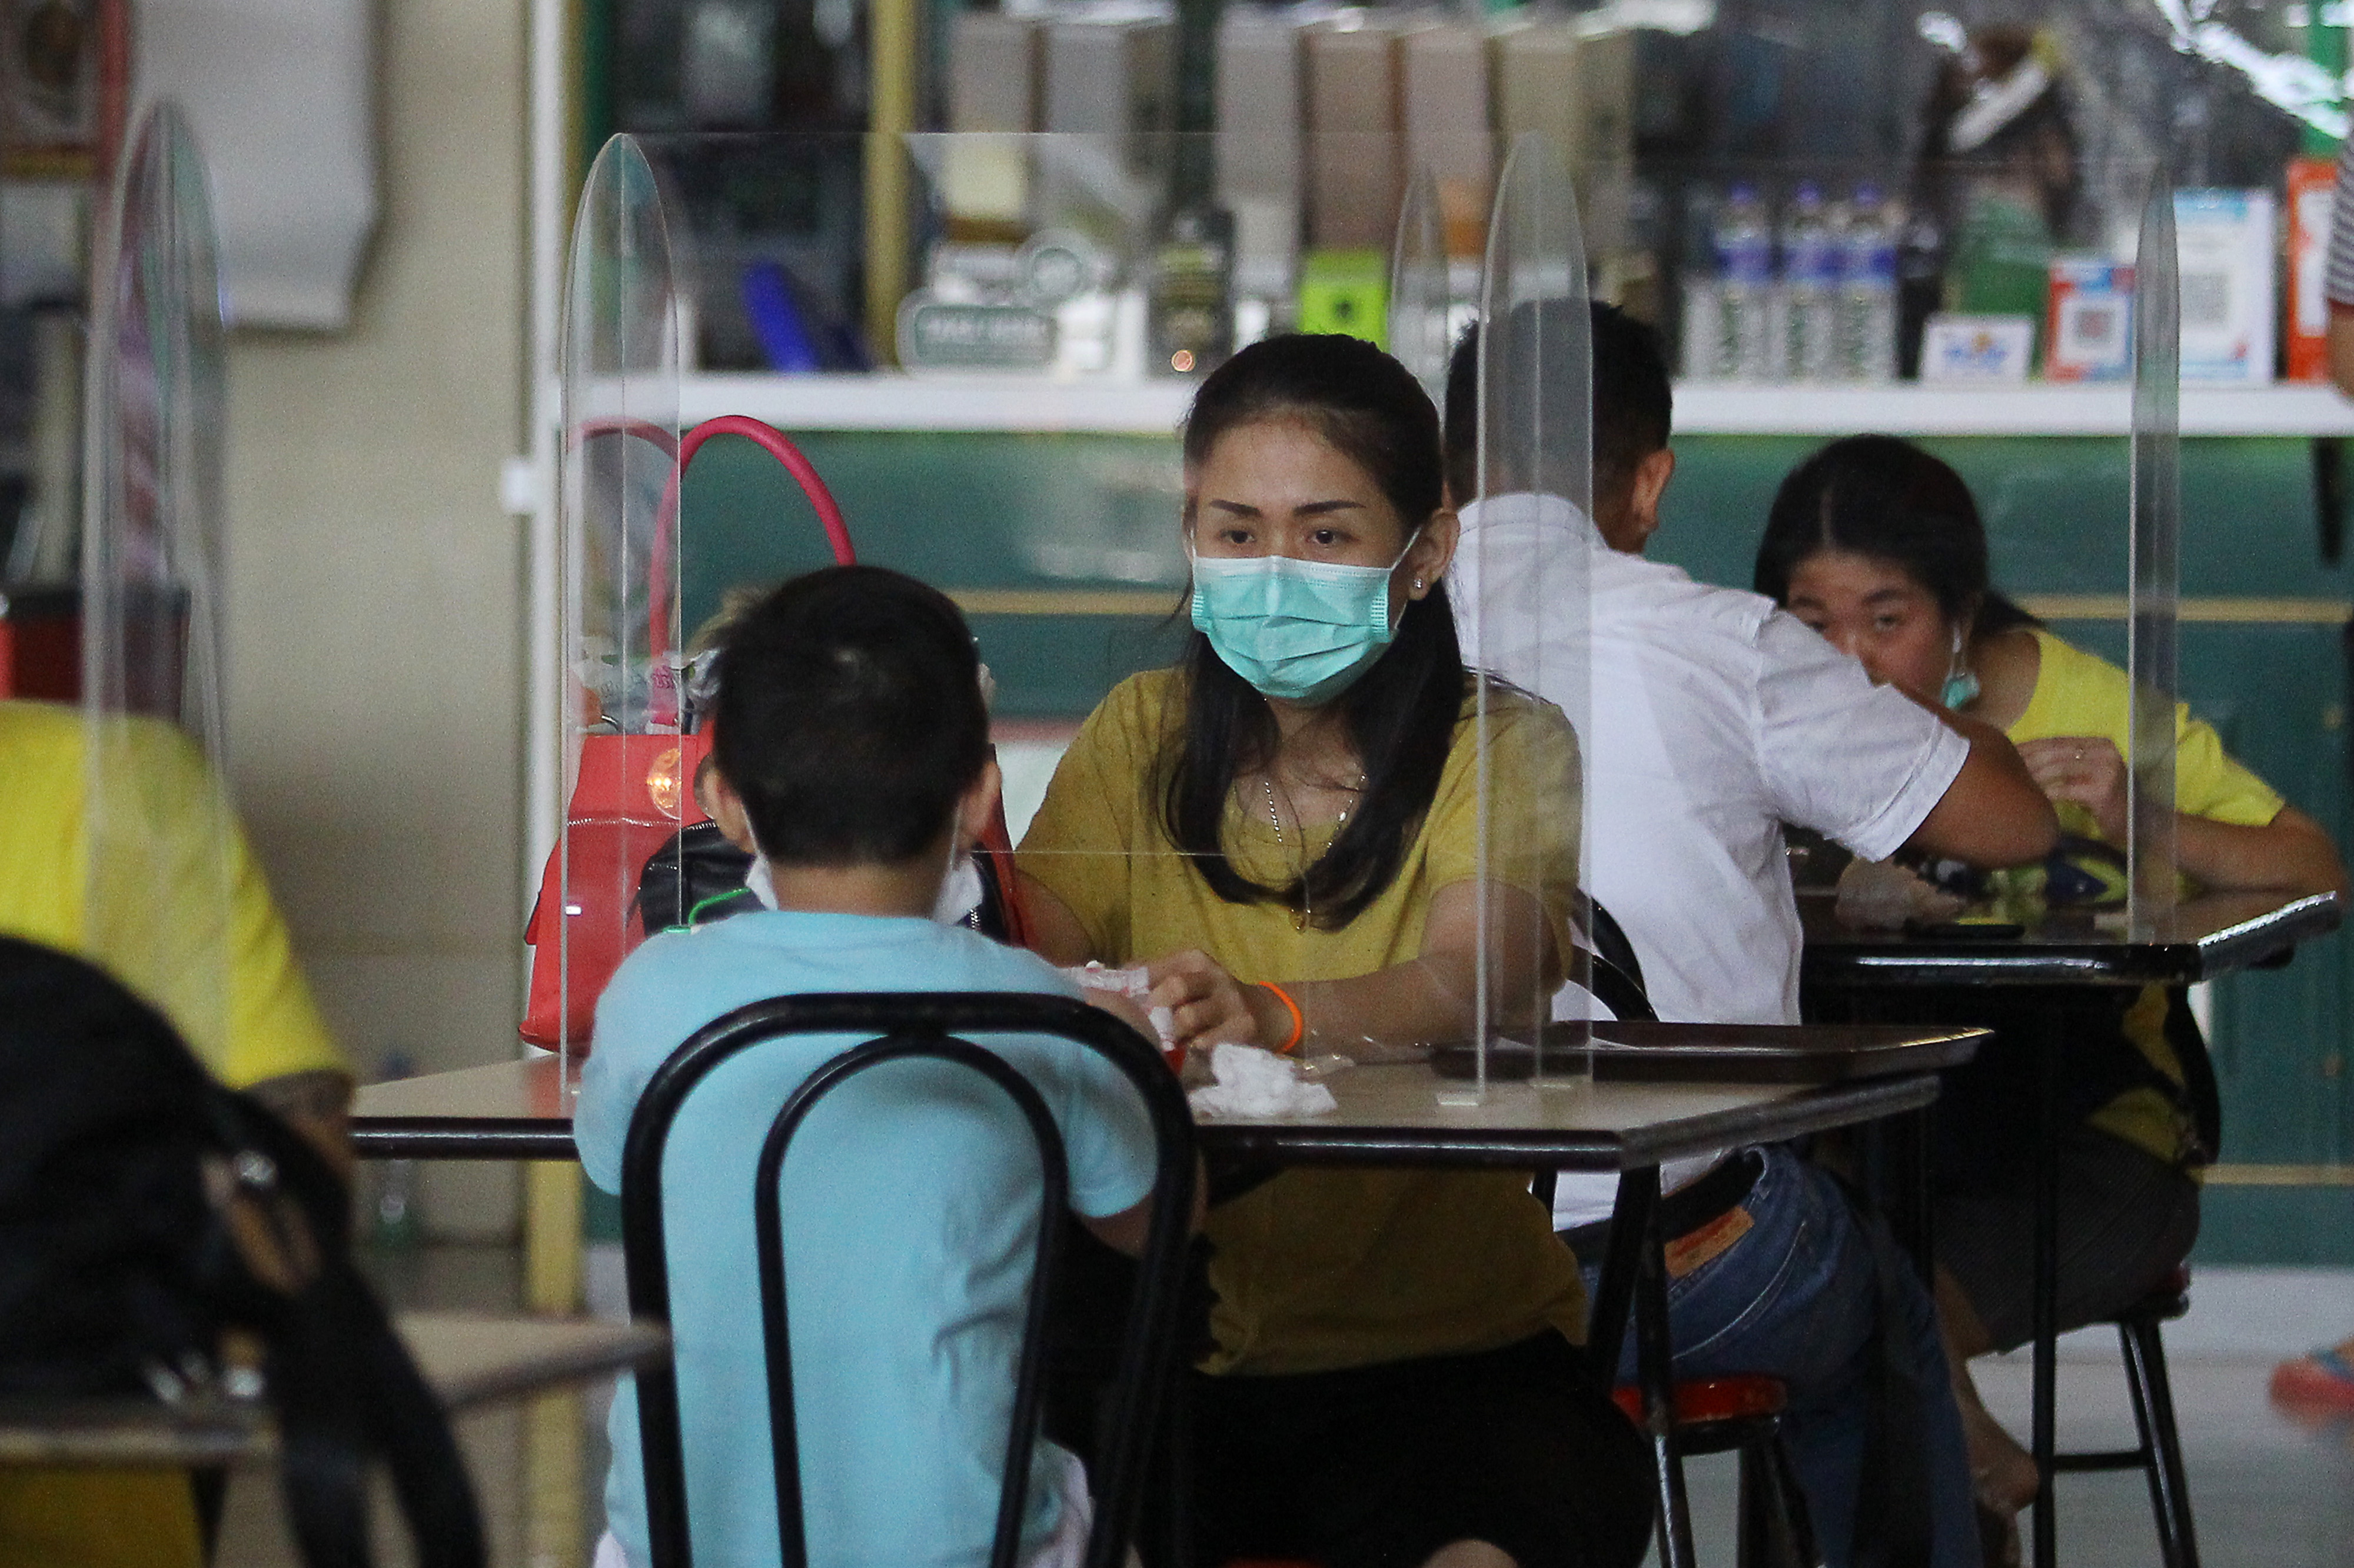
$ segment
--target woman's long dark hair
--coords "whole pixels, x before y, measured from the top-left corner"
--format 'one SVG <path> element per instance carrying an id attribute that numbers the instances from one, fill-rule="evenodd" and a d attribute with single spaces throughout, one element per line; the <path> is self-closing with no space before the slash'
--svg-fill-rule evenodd
<path id="1" fill-rule="evenodd" d="M 1880 559 L 1902 568 L 1935 599 L 1948 622 L 1968 621 L 1976 637 L 2041 623 L 1991 585 L 1986 534 L 1967 483 L 1950 466 L 1905 440 L 1871 434 L 1835 441 L 1814 453 L 1786 477 L 1776 493 L 1755 559 L 1754 589 L 1787 606 L 1791 577 L 1803 562 L 1821 551 L 1836 550 Z"/>
<path id="2" fill-rule="evenodd" d="M 1165 750 L 1157 783 L 1165 831 L 1220 897 L 1231 903 L 1273 902 L 1309 911 L 1319 929 L 1344 927 L 1383 894 L 1398 874 L 1413 834 L 1435 800 L 1468 686 L 1445 585 L 1435 582 L 1425 598 L 1406 601 L 1391 647 L 1332 704 L 1365 772 L 1361 801 L 1327 851 L 1289 885 L 1272 888 L 1244 876 L 1227 857 L 1220 831 L 1238 776 L 1270 765 L 1279 739 L 1267 701 L 1219 658 L 1203 632 L 1193 631 L 1181 662 L 1185 694 L 1184 726 Z M 1411 531 L 1443 504 L 1443 471 L 1438 415 L 1416 380 L 1396 361 L 1362 340 L 1338 335 L 1285 334 L 1245 348 L 1210 376 L 1198 391 L 1183 430 L 1185 463 L 1196 469 L 1224 435 L 1263 420 L 1294 420 L 1307 427 L 1366 472 Z"/>

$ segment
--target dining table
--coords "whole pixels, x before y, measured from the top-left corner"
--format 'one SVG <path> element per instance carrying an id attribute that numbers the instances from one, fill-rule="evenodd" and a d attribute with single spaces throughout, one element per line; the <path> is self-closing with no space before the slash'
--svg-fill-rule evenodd
<path id="1" fill-rule="evenodd" d="M 1996 987 L 2035 1004 L 2013 1012 L 2027 1037 L 2035 1078 L 2031 1182 L 2032 1385 L 2030 1450 L 2039 1472 L 2031 1553 L 2034 1568 L 2052 1568 L 2056 1559 L 2055 1462 L 2059 1263 L 2057 1150 L 2065 1129 L 2060 1111 L 2073 1030 L 2086 999 L 2148 986 L 2186 987 L 2236 971 L 2289 962 L 2299 944 L 2338 929 L 2346 913 L 2339 895 L 2243 892 L 2200 895 L 2136 916 L 2124 908 L 2026 911 L 2027 918 L 1967 917 L 1927 927 L 1861 927 L 1843 921 L 1834 889 L 1801 889 L 1798 901 L 1804 940 L 1800 980 L 1807 1017 L 1824 1022 L 1923 1022 L 1930 1013 L 1950 1012 L 1952 987 Z M 2166 1481 L 2177 1518 L 2188 1523 L 2187 1493 L 2179 1476 Z M 1918 1221 L 1925 1247 L 1933 1224 L 1925 1213 Z"/>
<path id="2" fill-rule="evenodd" d="M 1940 1072 L 1966 1062 L 1987 1038 L 1984 1030 L 1911 1025 L 1722 1025 L 1606 1021 L 1549 1034 L 1542 1061 L 1516 1062 L 1509 1045 L 1463 1058 L 1349 1065 L 1320 1075 L 1335 1102 L 1325 1113 L 1198 1118 L 1194 1134 L 1205 1158 L 1221 1166 L 1359 1166 L 1611 1171 L 1621 1177 L 1590 1326 L 1589 1359 L 1614 1367 L 1631 1330 L 1647 1437 L 1653 1451 L 1661 1559 L 1668 1568 L 1687 1568 L 1695 1561 L 1673 1405 L 1664 1236 L 1659 1224 L 1661 1162 L 1916 1116 L 1936 1097 Z M 571 1054 L 535 1053 L 525 1058 L 362 1087 L 352 1111 L 353 1145 L 365 1159 L 568 1160 L 582 1059 Z"/>

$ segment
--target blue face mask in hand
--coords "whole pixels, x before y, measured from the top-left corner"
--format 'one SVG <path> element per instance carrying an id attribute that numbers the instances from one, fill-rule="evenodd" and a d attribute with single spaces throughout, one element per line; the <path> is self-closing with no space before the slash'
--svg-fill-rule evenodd
<path id="1" fill-rule="evenodd" d="M 1395 636 L 1389 603 L 1389 582 L 1396 562 L 1386 567 L 1303 561 L 1278 555 L 1249 557 L 1194 557 L 1191 618 L 1223 662 L 1265 696 L 1310 706 L 1340 695 L 1382 655 Z"/>

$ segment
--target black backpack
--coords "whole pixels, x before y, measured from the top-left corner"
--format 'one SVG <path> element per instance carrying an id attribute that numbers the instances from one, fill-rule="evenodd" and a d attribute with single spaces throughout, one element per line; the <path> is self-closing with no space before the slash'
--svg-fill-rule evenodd
<path id="1" fill-rule="evenodd" d="M 95 966 L 31 943 L 0 937 L 0 1398 L 129 1395 L 197 1403 L 249 1396 L 250 1373 L 222 1367 L 223 1332 L 240 1330 L 261 1346 L 261 1391 L 280 1435 L 283 1487 L 296 1540 L 310 1568 L 361 1568 L 369 1562 L 365 1482 L 369 1459 L 386 1459 L 423 1568 L 478 1568 L 485 1560 L 477 1503 L 442 1413 L 350 1258 L 349 1193 L 323 1155 L 262 1105 L 214 1082 L 162 1016 Z"/>

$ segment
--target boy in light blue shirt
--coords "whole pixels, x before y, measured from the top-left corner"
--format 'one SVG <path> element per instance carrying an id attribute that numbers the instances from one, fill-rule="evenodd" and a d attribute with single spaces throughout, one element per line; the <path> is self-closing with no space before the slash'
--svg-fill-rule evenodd
<path id="1" fill-rule="evenodd" d="M 631 1113 L 658 1066 L 695 1031 L 742 1005 L 786 993 L 938 991 L 1079 991 L 1042 959 L 929 918 L 944 876 L 992 814 L 999 785 L 970 637 L 956 608 L 938 591 L 880 567 L 836 567 L 788 582 L 743 619 L 722 656 L 715 737 L 716 820 L 768 863 L 779 906 L 652 938 L 620 967 L 600 1001 L 575 1118 L 576 1140 L 589 1179 L 617 1192 Z M 832 1093 L 795 1138 L 782 1180 L 806 1544 L 813 1565 L 978 1568 L 989 1559 L 1039 1214 L 1037 1157 L 1025 1123 L 1003 1094 L 944 1064 L 912 1061 L 873 1070 Z M 803 1035 L 757 1046 L 717 1068 L 684 1105 L 668 1141 L 663 1174 L 674 1343 L 692 1542 L 700 1563 L 775 1563 L 778 1538 L 752 1213 L 752 1170 L 773 1114 L 796 1085 L 857 1038 Z M 982 1038 L 1039 1088 L 1067 1149 L 1070 1206 L 1099 1238 L 1131 1254 L 1141 1246 L 1154 1172 L 1154 1144 L 1141 1098 L 1109 1063 L 1076 1043 L 1044 1037 Z M 1031 1469 L 1023 1559 L 1036 1568 L 1077 1563 L 1089 1510 L 1078 1461 L 1041 1437 Z M 635 1388 L 625 1379 L 611 1409 L 608 1523 L 598 1567 L 650 1568 Z"/>

